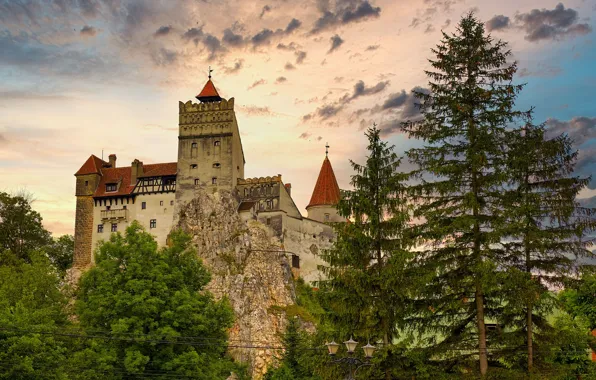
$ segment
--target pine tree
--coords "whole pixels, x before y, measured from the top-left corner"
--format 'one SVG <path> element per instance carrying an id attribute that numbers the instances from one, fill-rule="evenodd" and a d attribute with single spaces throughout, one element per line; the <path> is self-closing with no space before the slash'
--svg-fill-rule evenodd
<path id="1" fill-rule="evenodd" d="M 554 297 L 549 289 L 560 288 L 568 284 L 579 268 L 577 259 L 592 255 L 586 248 L 594 242 L 584 239 L 585 233 L 593 229 L 594 224 L 592 220 L 593 210 L 579 206 L 575 196 L 589 183 L 589 179 L 572 175 L 578 152 L 572 148 L 572 142 L 565 134 L 547 140 L 544 125 L 534 125 L 530 118 L 523 128 L 512 131 L 509 137 L 508 167 L 511 181 L 505 204 L 507 219 L 508 240 L 503 241 L 509 268 L 507 282 L 505 287 L 509 312 L 504 323 L 525 329 L 527 352 L 527 369 L 532 370 L 535 327 L 541 330 L 548 330 L 545 314 L 551 311 L 554 304 Z"/>
<path id="2" fill-rule="evenodd" d="M 408 244 L 405 232 L 408 226 L 409 217 L 405 195 L 405 174 L 398 172 L 400 160 L 393 151 L 394 147 L 380 140 L 380 131 L 374 127 L 365 132 L 369 141 L 366 165 L 361 165 L 351 161 L 355 173 L 350 179 L 354 190 L 342 192 L 342 198 L 337 207 L 339 214 L 349 219 L 349 222 L 336 225 L 337 238 L 333 248 L 321 255 L 328 265 L 322 268 L 327 279 L 321 283 L 321 295 L 325 305 L 330 311 L 325 317 L 325 322 L 330 322 L 340 334 L 333 339 L 348 339 L 351 334 L 361 341 L 383 341 L 383 347 L 388 348 L 397 336 L 398 323 L 403 317 L 399 314 L 404 308 L 403 302 L 407 279 L 401 272 L 408 258 Z M 385 375 L 389 379 L 391 366 L 389 355 L 381 365 Z"/>
<path id="3" fill-rule="evenodd" d="M 483 24 L 470 13 L 460 21 L 455 34 L 444 34 L 441 43 L 432 51 L 437 58 L 429 61 L 433 71 L 425 71 L 429 79 L 429 92 L 414 92 L 421 102 L 419 106 L 424 119 L 419 122 L 405 122 L 403 128 L 411 137 L 422 139 L 426 145 L 408 151 L 408 158 L 420 168 L 414 173 L 421 181 L 412 187 L 412 198 L 416 205 L 415 217 L 420 219 L 415 231 L 422 249 L 413 264 L 428 277 L 417 302 L 418 311 L 416 320 L 421 329 L 434 335 L 428 342 L 436 349 L 442 350 L 444 357 L 452 350 L 458 353 L 454 359 L 473 356 L 473 350 L 477 350 L 480 372 L 483 377 L 488 369 L 486 318 L 498 303 L 489 298 L 495 279 L 500 251 L 494 245 L 500 241 L 502 220 L 501 191 L 507 182 L 504 166 L 507 125 L 521 115 L 513 109 L 515 99 L 522 86 L 510 84 L 516 69 L 516 64 L 507 62 L 510 52 L 503 41 L 496 41 L 485 33 Z"/>

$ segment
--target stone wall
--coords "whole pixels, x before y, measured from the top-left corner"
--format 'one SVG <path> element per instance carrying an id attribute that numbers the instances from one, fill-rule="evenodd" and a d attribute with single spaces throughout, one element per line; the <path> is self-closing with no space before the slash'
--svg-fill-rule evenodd
<path id="1" fill-rule="evenodd" d="M 282 250 L 280 241 L 266 225 L 254 220 L 243 222 L 237 212 L 237 202 L 230 192 L 222 191 L 211 193 L 207 191 L 197 191 L 193 200 L 180 209 L 178 226 L 190 233 L 199 255 L 212 273 L 212 280 L 207 288 L 218 298 L 227 297 L 230 301 L 236 316 L 235 324 L 230 331 L 230 353 L 235 359 L 248 364 L 253 379 L 261 379 L 274 359 L 274 352 L 266 347 L 281 346 L 281 337 L 287 325 L 284 308 L 295 303 L 295 294 L 289 260 Z"/>
<path id="2" fill-rule="evenodd" d="M 73 266 L 77 268 L 83 268 L 92 264 L 92 253 L 93 247 L 92 243 L 93 225 L 93 216 L 94 202 L 92 196 L 77 196 L 76 204 L 75 225 L 75 232 L 74 237 L 75 241 L 74 254 L 74 261 Z"/>

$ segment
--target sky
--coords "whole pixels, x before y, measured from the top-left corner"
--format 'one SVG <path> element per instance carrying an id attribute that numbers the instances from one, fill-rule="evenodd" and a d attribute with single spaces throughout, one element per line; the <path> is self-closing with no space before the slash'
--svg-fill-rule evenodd
<path id="1" fill-rule="evenodd" d="M 246 177 L 281 175 L 284 182 L 292 184 L 292 196 L 304 215 L 325 154 L 325 143 L 330 145 L 329 154 L 340 188 L 350 188 L 350 159 L 361 163 L 365 156 L 365 130 L 375 122 L 399 155 L 419 143 L 400 132 L 399 122 L 417 116 L 411 89 L 427 87 L 426 69 L 443 32 L 453 33 L 459 19 L 472 10 L 495 39 L 506 40 L 519 67 L 515 81 L 526 85 L 517 102 L 518 109 L 535 108 L 535 122 L 545 122 L 554 133 L 568 133 L 579 151 L 577 173 L 591 176 L 596 166 L 596 21 L 596 0 L 362 0 L 161 0 L 0 0 L 0 191 L 31 193 L 48 229 L 56 235 L 73 233 L 75 212 L 74 174 L 90 155 L 118 155 L 118 166 L 128 166 L 136 157 L 145 163 L 174 162 L 177 156 L 178 102 L 191 100 L 202 89 L 211 65 L 214 84 L 224 99 L 233 97 L 246 160 Z M 596 207 L 596 177 L 579 196 Z"/>

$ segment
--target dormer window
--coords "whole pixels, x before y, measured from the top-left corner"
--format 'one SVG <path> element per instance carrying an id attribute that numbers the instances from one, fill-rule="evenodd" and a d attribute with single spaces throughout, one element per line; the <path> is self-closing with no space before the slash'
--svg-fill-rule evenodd
<path id="1" fill-rule="evenodd" d="M 113 192 L 117 191 L 117 184 L 106 184 L 106 192 Z"/>

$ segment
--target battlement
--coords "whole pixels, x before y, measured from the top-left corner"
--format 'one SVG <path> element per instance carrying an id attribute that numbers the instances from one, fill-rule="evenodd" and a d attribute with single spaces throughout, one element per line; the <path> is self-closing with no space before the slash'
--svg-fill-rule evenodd
<path id="1" fill-rule="evenodd" d="M 238 178 L 237 183 L 237 185 L 248 185 L 252 184 L 271 183 L 281 182 L 282 180 L 282 176 L 280 175 L 276 175 L 278 176 L 273 176 L 249 178 L 244 179 Z"/>
<path id="2" fill-rule="evenodd" d="M 179 101 L 179 114 L 191 113 L 211 111 L 230 110 L 234 110 L 234 98 L 230 98 L 229 100 L 223 99 L 219 102 L 194 103 L 190 100 L 185 103 Z"/>

